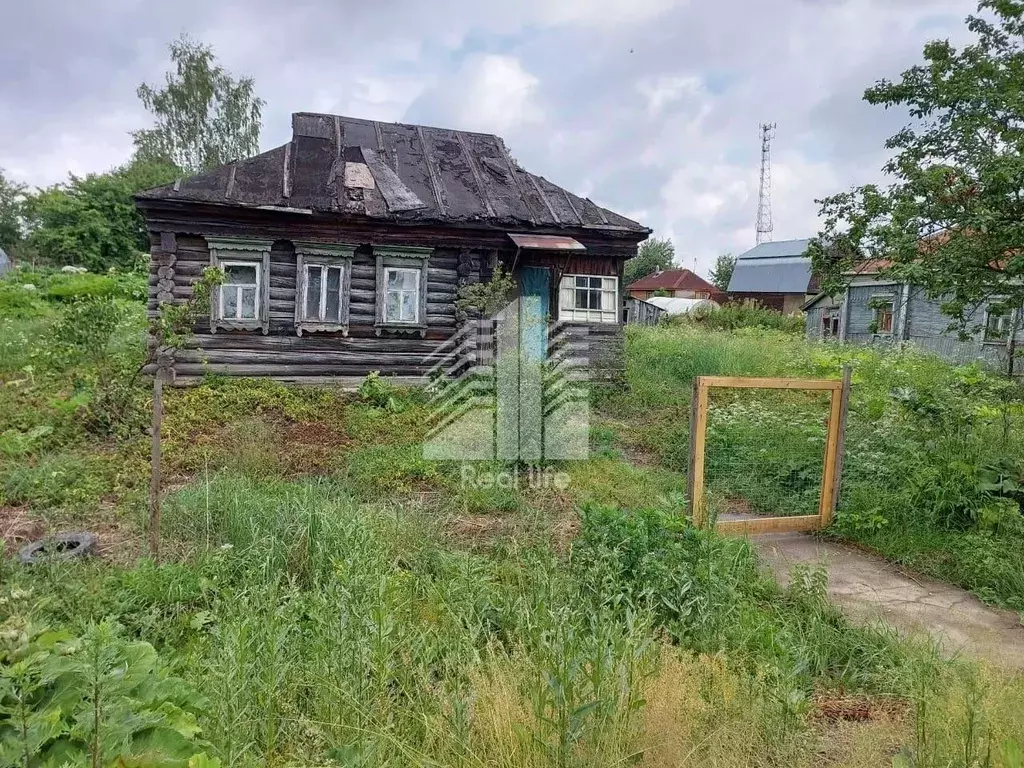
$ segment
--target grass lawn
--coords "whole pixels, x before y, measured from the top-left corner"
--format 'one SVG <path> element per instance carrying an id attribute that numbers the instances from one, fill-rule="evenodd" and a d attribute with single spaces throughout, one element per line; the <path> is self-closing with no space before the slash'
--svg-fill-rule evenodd
<path id="1" fill-rule="evenodd" d="M 1015 765 L 1024 737 L 1024 681 L 966 662 L 942 662 L 931 649 L 879 629 L 852 626 L 826 600 L 822 573 L 803 569 L 785 590 L 760 572 L 748 544 L 687 525 L 683 499 L 688 375 L 715 362 L 687 360 L 685 341 L 660 330 L 630 340 L 630 392 L 601 402 L 590 461 L 567 463 L 568 488 L 466 488 L 457 465 L 424 461 L 418 448 L 426 429 L 426 406 L 413 391 L 378 399 L 258 381 L 215 380 L 167 395 L 163 559 L 157 564 L 144 557 L 145 490 L 148 482 L 147 385 L 128 382 L 141 354 L 141 308 L 121 296 L 113 345 L 68 344 L 65 300 L 42 300 L 0 319 L 5 354 L 0 363 L 0 513 L 32 534 L 48 528 L 98 530 L 111 548 L 95 560 L 27 568 L 0 556 L 0 765 L 377 766 Z M 740 356 L 751 340 L 722 335 Z M 647 354 L 663 361 L 638 378 Z M 723 351 L 718 372 L 735 362 Z"/>

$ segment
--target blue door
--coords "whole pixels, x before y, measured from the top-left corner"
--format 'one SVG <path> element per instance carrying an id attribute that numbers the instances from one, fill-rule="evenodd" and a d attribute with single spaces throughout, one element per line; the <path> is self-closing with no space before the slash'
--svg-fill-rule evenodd
<path id="1" fill-rule="evenodd" d="M 535 267 L 520 267 L 520 322 L 521 334 L 520 341 L 522 358 L 526 361 L 543 361 L 547 359 L 547 320 L 550 309 L 550 269 Z"/>

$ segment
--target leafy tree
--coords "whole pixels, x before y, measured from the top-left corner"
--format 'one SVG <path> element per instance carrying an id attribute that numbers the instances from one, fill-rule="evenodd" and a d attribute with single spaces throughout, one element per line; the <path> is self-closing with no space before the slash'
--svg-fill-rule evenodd
<path id="1" fill-rule="evenodd" d="M 863 96 L 872 105 L 904 108 L 909 112 L 910 123 L 886 142 L 894 157 L 883 168 L 893 181 L 886 187 L 868 185 L 819 201 L 825 226 L 808 249 L 825 290 L 838 291 L 853 261 L 868 257 L 891 260 L 890 276 L 923 287 L 930 297 L 942 301 L 943 311 L 963 330 L 976 307 L 990 298 L 1002 298 L 1007 308 L 1024 304 L 1024 178 L 1024 0 L 980 0 L 977 16 L 969 16 L 965 23 L 977 39 L 959 51 L 947 41 L 934 41 L 924 46 L 924 63 L 908 69 L 897 83 L 882 79 Z"/>
<path id="2" fill-rule="evenodd" d="M 637 256 L 627 261 L 625 265 L 624 278 L 627 285 L 655 272 L 672 267 L 675 252 L 673 242 L 669 239 L 650 238 L 640 245 Z"/>
<path id="3" fill-rule="evenodd" d="M 711 282 L 722 291 L 727 291 L 736 263 L 736 257 L 730 254 L 723 254 L 718 256 L 710 275 Z"/>
<path id="4" fill-rule="evenodd" d="M 26 189 L 24 185 L 7 179 L 2 169 L 0 169 L 0 249 L 9 251 L 22 241 L 21 209 Z"/>
<path id="5" fill-rule="evenodd" d="M 153 128 L 132 132 L 138 158 L 167 161 L 193 174 L 258 152 L 262 109 L 266 102 L 254 95 L 254 81 L 250 78 L 235 79 L 217 64 L 212 48 L 183 36 L 169 45 L 174 70 L 166 75 L 165 85 L 161 90 L 144 83 L 137 90 L 139 98 L 157 120 Z"/>
<path id="6" fill-rule="evenodd" d="M 181 174 L 180 169 L 165 163 L 136 161 L 105 174 L 91 174 L 81 177 L 71 175 L 68 181 L 39 191 L 26 199 L 24 209 L 29 231 L 29 243 L 44 257 L 54 262 L 84 266 L 92 271 L 103 271 L 111 267 L 132 268 L 137 265 L 140 252 L 149 251 L 149 241 L 143 218 L 137 210 L 132 197 L 137 191 L 168 183 Z"/>

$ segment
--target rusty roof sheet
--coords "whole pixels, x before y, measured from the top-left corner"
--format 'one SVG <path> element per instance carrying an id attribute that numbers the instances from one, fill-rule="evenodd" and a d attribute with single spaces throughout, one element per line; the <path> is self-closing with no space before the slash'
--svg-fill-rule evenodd
<path id="1" fill-rule="evenodd" d="M 565 236 L 537 235 L 518 233 L 508 233 L 509 238 L 520 248 L 530 250 L 584 251 L 586 250 L 585 246 L 573 238 Z"/>
<path id="2" fill-rule="evenodd" d="M 523 169 L 512 157 L 500 136 L 415 125 L 380 122 L 327 114 L 295 113 L 292 117 L 292 139 L 288 144 L 172 184 L 138 193 L 137 200 L 168 200 L 345 213 L 391 221 L 434 223 L 475 223 L 503 227 L 581 228 L 647 236 L 651 230 L 633 220 L 599 206 Z"/>
<path id="3" fill-rule="evenodd" d="M 627 290 L 634 291 L 661 290 L 684 290 L 701 291 L 716 294 L 722 293 L 718 288 L 690 270 L 685 268 L 663 270 L 644 277 L 627 286 Z"/>

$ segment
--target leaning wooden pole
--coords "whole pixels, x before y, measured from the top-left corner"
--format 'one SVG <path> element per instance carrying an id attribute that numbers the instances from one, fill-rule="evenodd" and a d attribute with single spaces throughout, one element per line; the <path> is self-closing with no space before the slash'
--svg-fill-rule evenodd
<path id="1" fill-rule="evenodd" d="M 154 377 L 152 426 L 151 463 L 151 477 L 148 506 L 149 516 L 149 544 L 150 554 L 156 562 L 160 560 L 160 525 L 162 478 L 161 462 L 162 456 L 161 436 L 163 416 L 163 387 L 166 369 L 159 362 Z"/>

